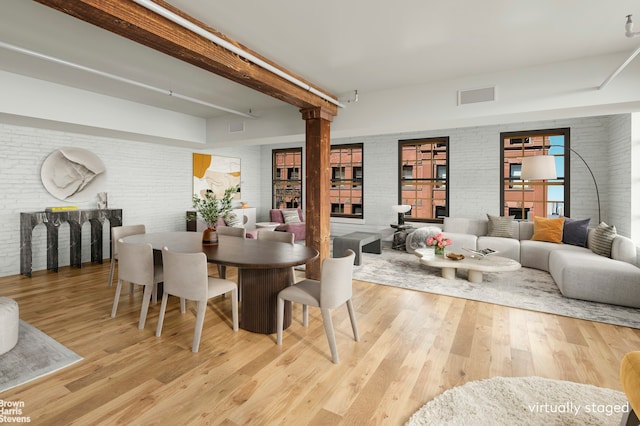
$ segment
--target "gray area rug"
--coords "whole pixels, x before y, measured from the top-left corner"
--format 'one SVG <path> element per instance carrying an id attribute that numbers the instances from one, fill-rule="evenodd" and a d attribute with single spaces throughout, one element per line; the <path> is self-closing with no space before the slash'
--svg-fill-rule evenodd
<path id="1" fill-rule="evenodd" d="M 515 378 L 495 377 L 488 379 L 468 383 L 446 391 L 423 406 L 407 421 L 406 426 L 425 425 L 466 425 L 592 425 L 596 426 L 619 425 L 624 412 L 630 410 L 623 392 L 588 385 L 536 377 L 525 377 Z"/>
<path id="2" fill-rule="evenodd" d="M 354 278 L 359 280 L 484 302 L 612 324 L 640 329 L 640 309 L 630 308 L 566 298 L 560 292 L 549 273 L 531 268 L 522 268 L 516 272 L 485 273 L 483 283 L 475 284 L 466 280 L 466 270 L 458 270 L 456 280 L 445 280 L 440 275 L 440 269 L 420 265 L 418 256 L 402 251 L 393 250 L 383 246 L 382 255 L 363 253 L 362 264 L 354 267 Z"/>
<path id="3" fill-rule="evenodd" d="M 36 328 L 20 319 L 19 330 L 19 336 L 17 345 L 7 353 L 0 355 L 0 393 L 30 381 L 59 370 L 84 359 L 78 355 Z"/>

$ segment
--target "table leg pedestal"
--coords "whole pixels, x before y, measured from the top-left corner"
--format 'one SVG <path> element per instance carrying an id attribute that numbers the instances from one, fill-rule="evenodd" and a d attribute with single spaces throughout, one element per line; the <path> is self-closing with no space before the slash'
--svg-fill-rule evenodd
<path id="1" fill-rule="evenodd" d="M 456 276 L 456 269 L 454 268 L 445 267 L 441 268 L 441 276 L 446 279 L 455 280 Z"/>
<path id="2" fill-rule="evenodd" d="M 266 269 L 247 269 L 243 268 L 238 271 L 241 277 L 242 293 L 240 324 L 240 328 L 253 332 L 267 334 L 277 333 L 277 296 L 280 291 L 288 286 L 290 275 L 290 268 Z M 289 327 L 291 323 L 291 302 L 287 301 L 285 305 L 283 329 Z"/>
<path id="3" fill-rule="evenodd" d="M 483 279 L 483 272 L 475 270 L 468 270 L 468 281 L 475 283 L 482 283 Z"/>

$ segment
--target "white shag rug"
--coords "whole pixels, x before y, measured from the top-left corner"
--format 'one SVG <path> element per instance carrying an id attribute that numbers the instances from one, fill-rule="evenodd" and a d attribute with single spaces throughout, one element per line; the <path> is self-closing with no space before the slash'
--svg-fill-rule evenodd
<path id="1" fill-rule="evenodd" d="M 511 426 L 518 425 L 592 425 L 596 426 L 619 425 L 623 415 L 629 408 L 624 392 L 588 385 L 539 377 L 495 377 L 478 381 L 470 382 L 446 391 L 423 406 L 407 420 L 406 426 L 423 425 L 507 425 Z"/>

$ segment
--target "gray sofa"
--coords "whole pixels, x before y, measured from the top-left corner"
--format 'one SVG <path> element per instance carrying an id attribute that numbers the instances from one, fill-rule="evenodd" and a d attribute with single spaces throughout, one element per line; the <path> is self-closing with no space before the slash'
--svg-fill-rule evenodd
<path id="1" fill-rule="evenodd" d="M 632 240 L 620 235 L 616 236 L 612 244 L 611 259 L 594 253 L 589 249 L 594 231 L 589 229 L 586 247 L 530 240 L 534 233 L 533 222 L 512 221 L 512 238 L 488 236 L 488 219 L 445 218 L 441 228 L 444 234 L 453 241 L 453 245 L 447 247 L 447 251 L 466 253 L 463 248 L 491 248 L 498 251 L 499 255 L 516 260 L 523 266 L 543 270 L 549 272 L 563 295 L 570 298 L 640 308 L 640 269 L 636 265 L 636 247 Z M 407 236 L 407 251 L 412 252 L 413 238 L 413 233 Z"/>

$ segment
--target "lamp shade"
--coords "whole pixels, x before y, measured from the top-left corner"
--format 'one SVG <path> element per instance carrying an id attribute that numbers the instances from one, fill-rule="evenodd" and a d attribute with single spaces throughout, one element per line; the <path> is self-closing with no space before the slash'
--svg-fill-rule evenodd
<path id="1" fill-rule="evenodd" d="M 392 208 L 396 213 L 405 213 L 411 210 L 411 205 L 393 205 Z"/>
<path id="2" fill-rule="evenodd" d="M 522 159 L 521 176 L 519 177 L 523 180 L 542 180 L 557 179 L 555 164 L 555 157 L 548 155 L 537 155 L 535 156 L 527 156 Z"/>

